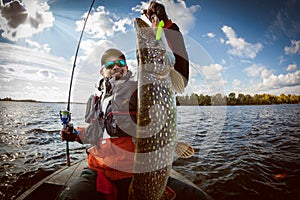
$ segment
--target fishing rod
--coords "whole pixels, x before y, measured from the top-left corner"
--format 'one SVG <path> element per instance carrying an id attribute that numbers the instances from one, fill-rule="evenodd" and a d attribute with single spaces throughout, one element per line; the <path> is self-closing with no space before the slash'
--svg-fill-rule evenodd
<path id="1" fill-rule="evenodd" d="M 69 122 L 71 121 L 70 104 L 71 93 L 73 80 L 74 73 L 76 65 L 77 58 L 81 41 L 84 31 L 86 24 L 92 8 L 94 4 L 95 0 L 93 0 L 90 6 L 89 10 L 85 19 L 84 24 L 79 40 L 76 51 L 73 65 L 70 82 L 68 98 L 67 109 L 68 110 L 60 111 L 60 117 L 63 125 L 63 129 L 65 129 L 68 127 L 70 127 L 70 131 L 72 135 L 73 133 L 73 125 Z M 66 141 L 66 162 L 67 166 L 70 166 L 70 160 L 69 147 L 69 143 L 70 142 Z"/>

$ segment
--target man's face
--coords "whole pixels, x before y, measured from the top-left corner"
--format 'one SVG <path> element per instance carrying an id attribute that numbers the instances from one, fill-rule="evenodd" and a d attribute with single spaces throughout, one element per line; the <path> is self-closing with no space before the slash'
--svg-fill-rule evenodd
<path id="1" fill-rule="evenodd" d="M 127 67 L 126 60 L 125 62 L 122 58 L 116 57 L 112 57 L 108 58 L 106 63 L 103 69 L 103 71 L 102 75 L 105 77 L 110 77 L 108 78 L 115 77 L 117 81 L 119 79 L 126 75 L 128 70 L 128 65 Z"/>

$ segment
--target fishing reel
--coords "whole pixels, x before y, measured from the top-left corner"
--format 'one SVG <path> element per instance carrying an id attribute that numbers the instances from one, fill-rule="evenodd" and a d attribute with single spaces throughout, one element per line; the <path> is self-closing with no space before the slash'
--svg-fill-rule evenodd
<path id="1" fill-rule="evenodd" d="M 60 118 L 62 122 L 63 128 L 65 131 L 68 127 L 68 132 L 71 134 L 66 134 L 62 136 L 64 138 L 62 139 L 66 141 L 66 162 L 67 166 L 70 166 L 69 146 L 69 141 L 75 141 L 75 137 L 76 139 L 77 137 L 78 132 L 73 127 L 73 125 L 74 124 L 70 123 L 71 119 L 71 113 L 67 110 L 63 110 L 58 114 L 60 114 Z M 75 132 L 73 131 L 75 130 Z"/>
<path id="2" fill-rule="evenodd" d="M 69 111 L 63 110 L 64 111 L 60 111 L 60 118 L 62 122 L 63 128 L 66 129 L 68 125 L 71 120 L 71 115 Z"/>
<path id="3" fill-rule="evenodd" d="M 61 111 L 60 112 L 60 118 L 62 122 L 63 128 L 63 129 L 67 129 L 68 126 L 68 131 L 72 134 L 79 134 L 79 132 L 75 129 L 74 128 L 73 123 L 70 123 L 71 119 L 71 113 L 69 111 L 65 110 Z"/>

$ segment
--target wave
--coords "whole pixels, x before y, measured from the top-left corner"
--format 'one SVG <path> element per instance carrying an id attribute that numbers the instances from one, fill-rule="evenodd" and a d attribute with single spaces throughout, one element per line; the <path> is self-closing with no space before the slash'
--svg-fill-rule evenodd
<path id="1" fill-rule="evenodd" d="M 60 130 L 47 130 L 39 128 L 35 128 L 30 130 L 25 131 L 26 134 L 30 134 L 32 133 L 37 134 L 44 133 L 51 134 L 55 134 L 60 132 Z"/>

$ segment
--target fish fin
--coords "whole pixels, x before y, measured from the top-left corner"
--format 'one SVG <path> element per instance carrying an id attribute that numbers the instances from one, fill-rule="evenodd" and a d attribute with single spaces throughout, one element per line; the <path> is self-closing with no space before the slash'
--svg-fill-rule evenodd
<path id="1" fill-rule="evenodd" d="M 161 199 L 166 200 L 174 200 L 176 197 L 176 193 L 172 188 L 167 185 L 163 194 L 160 199 L 163 200 Z"/>
<path id="2" fill-rule="evenodd" d="M 177 71 L 174 69 L 173 68 L 170 72 L 170 74 L 172 85 L 174 90 L 179 93 L 183 93 L 184 91 L 184 86 L 185 88 L 183 76 Z"/>
<path id="3" fill-rule="evenodd" d="M 189 158 L 193 156 L 194 154 L 194 148 L 188 144 L 183 142 L 178 142 L 175 148 L 175 150 L 174 150 L 177 155 L 181 158 Z"/>

